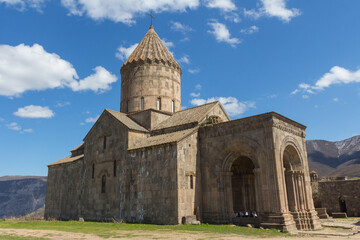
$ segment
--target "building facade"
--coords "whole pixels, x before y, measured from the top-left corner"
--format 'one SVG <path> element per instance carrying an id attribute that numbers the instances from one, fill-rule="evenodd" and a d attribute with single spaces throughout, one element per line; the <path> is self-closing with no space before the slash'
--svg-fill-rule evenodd
<path id="1" fill-rule="evenodd" d="M 187 223 L 196 220 L 209 223 L 232 223 L 242 225 L 250 223 L 259 226 L 294 231 L 298 229 L 318 229 L 320 226 L 313 202 L 305 143 L 306 127 L 277 113 L 273 112 L 231 121 L 220 102 L 214 102 L 181 111 L 181 69 L 151 26 L 143 39 L 121 68 L 122 78 L 120 112 L 105 109 L 97 121 L 83 140 L 83 144 L 72 150 L 70 156 L 48 165 L 48 181 L 45 212 L 46 219 L 121 220 L 119 221 L 164 224 L 174 224 Z M 239 213 L 249 213 L 253 217 L 240 217 Z"/>

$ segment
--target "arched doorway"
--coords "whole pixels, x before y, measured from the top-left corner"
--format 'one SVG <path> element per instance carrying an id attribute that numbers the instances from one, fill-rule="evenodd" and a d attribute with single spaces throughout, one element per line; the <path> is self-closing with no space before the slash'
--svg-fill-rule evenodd
<path id="1" fill-rule="evenodd" d="M 253 213 L 257 211 L 256 206 L 255 182 L 255 178 L 254 169 L 255 167 L 251 159 L 247 157 L 241 156 L 233 162 L 231 167 L 232 177 L 232 185 L 233 207 L 234 213 L 238 216 L 239 213 L 244 213 L 248 212 L 249 216 Z"/>
<path id="2" fill-rule="evenodd" d="M 343 196 L 340 196 L 339 199 L 339 206 L 340 212 L 344 212 L 347 213 L 347 209 L 345 199 Z"/>
<path id="3" fill-rule="evenodd" d="M 296 223 L 297 229 L 309 229 L 310 225 L 306 216 L 306 211 L 308 208 L 307 204 L 304 174 L 303 167 L 301 162 L 300 157 L 294 146 L 288 145 L 285 149 L 283 153 L 283 165 L 284 169 L 286 190 L 287 202 L 288 209 L 293 216 Z"/>

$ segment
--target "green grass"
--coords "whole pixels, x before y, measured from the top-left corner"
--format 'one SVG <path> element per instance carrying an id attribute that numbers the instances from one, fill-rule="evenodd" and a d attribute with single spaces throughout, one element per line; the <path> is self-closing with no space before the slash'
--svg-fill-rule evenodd
<path id="1" fill-rule="evenodd" d="M 0 239 L 3 240 L 25 240 L 23 239 L 30 240 L 45 240 L 48 238 L 42 238 L 30 237 L 26 236 L 28 237 L 20 236 L 8 235 L 4 235 L 0 234 Z"/>
<path id="2" fill-rule="evenodd" d="M 135 234 L 143 234 L 152 232 L 155 234 L 157 233 L 178 231 L 181 232 L 204 232 L 224 235 L 225 234 L 232 234 L 249 236 L 253 236 L 261 238 L 267 237 L 286 236 L 291 236 L 287 233 L 283 233 L 273 229 L 269 230 L 264 230 L 256 228 L 251 228 L 226 225 L 214 225 L 210 224 L 192 225 L 164 225 L 142 224 L 118 223 L 87 222 L 69 221 L 30 221 L 8 220 L 0 222 L 0 228 L 31 229 L 53 230 L 69 232 L 93 234 L 102 237 L 117 237 L 127 235 L 128 237 L 135 236 Z M 121 233 L 121 231 L 133 231 L 133 233 Z"/>

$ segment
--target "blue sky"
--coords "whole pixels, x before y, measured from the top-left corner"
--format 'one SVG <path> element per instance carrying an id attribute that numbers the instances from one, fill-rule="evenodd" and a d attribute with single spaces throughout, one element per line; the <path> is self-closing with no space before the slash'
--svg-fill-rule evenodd
<path id="1" fill-rule="evenodd" d="M 97 0 L 0 0 L 0 175 L 47 175 L 46 165 L 69 155 L 69 151 L 80 143 L 104 108 L 120 110 L 120 67 L 128 55 L 148 30 L 150 23 L 149 12 L 153 10 L 155 30 L 182 67 L 182 107 L 187 108 L 215 100 L 221 101 L 233 119 L 274 111 L 286 116 L 307 126 L 307 139 L 340 140 L 360 134 L 360 116 L 359 112 L 360 92 L 360 0 L 320 0 L 314 1 L 286 0 L 162 0 L 102 0 L 100 6 Z"/>

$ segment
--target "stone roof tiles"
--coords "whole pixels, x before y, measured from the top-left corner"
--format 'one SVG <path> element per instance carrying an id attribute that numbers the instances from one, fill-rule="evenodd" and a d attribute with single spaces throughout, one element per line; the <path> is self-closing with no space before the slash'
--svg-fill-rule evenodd
<path id="1" fill-rule="evenodd" d="M 214 102 L 191 108 L 176 112 L 170 117 L 166 120 L 157 125 L 153 130 L 159 130 L 169 128 L 176 126 L 184 125 L 192 123 L 198 123 L 206 117 L 206 115 L 213 107 L 219 103 L 218 101 Z"/>
<path id="2" fill-rule="evenodd" d="M 132 150 L 144 148 L 166 144 L 178 142 L 180 141 L 194 132 L 197 128 L 198 127 L 174 132 L 158 135 L 143 139 L 127 150 Z"/>
<path id="3" fill-rule="evenodd" d="M 178 64 L 172 55 L 168 50 L 151 25 L 150 29 L 148 31 L 142 40 L 124 63 L 121 68 L 125 67 L 127 65 L 133 62 L 144 61 L 150 60 L 148 61 L 157 62 L 155 61 L 166 63 L 172 66 L 181 70 L 180 66 Z"/>
<path id="4" fill-rule="evenodd" d="M 148 132 L 149 131 L 137 123 L 127 116 L 127 114 L 111 110 L 107 109 L 104 110 L 110 113 L 110 114 L 122 123 L 128 128 L 132 130 L 135 130 L 144 132 Z"/>
<path id="5" fill-rule="evenodd" d="M 55 162 L 48 165 L 47 165 L 48 167 L 51 166 L 62 164 L 73 162 L 78 160 L 82 160 L 84 158 L 84 154 L 80 154 L 82 155 L 73 156 L 69 156 L 60 160 Z"/>

